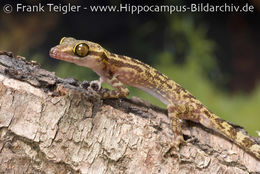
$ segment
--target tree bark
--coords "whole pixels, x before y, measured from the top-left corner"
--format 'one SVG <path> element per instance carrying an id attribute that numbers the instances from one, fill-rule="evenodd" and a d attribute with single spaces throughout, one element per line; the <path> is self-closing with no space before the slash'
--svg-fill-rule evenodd
<path id="1" fill-rule="evenodd" d="M 15 57 L 10 53 L 0 51 L 0 169 L 0 173 L 66 173 L 113 174 L 130 173 L 141 174 L 159 173 L 163 174 L 172 173 L 227 173 L 231 174 L 260 173 L 260 162 L 227 139 L 213 131 L 193 122 L 187 121 L 182 122 L 183 131 L 187 144 L 181 146 L 179 158 L 171 148 L 173 133 L 167 115 L 167 111 L 151 105 L 135 97 L 131 99 L 101 100 L 95 93 L 88 90 L 88 82 L 81 83 L 72 79 L 62 79 L 43 69 L 37 63 L 25 61 L 22 57 Z"/>

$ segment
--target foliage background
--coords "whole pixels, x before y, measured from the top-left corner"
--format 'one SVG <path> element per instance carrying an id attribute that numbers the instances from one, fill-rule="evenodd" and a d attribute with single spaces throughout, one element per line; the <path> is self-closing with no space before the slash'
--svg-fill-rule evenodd
<path id="1" fill-rule="evenodd" d="M 14 12 L 6 15 L 2 10 L 0 14 L 0 50 L 7 50 L 37 61 L 42 64 L 42 67 L 55 72 L 61 77 L 71 77 L 81 80 L 93 80 L 98 78 L 91 70 L 68 63 L 51 59 L 48 55 L 49 48 L 59 43 L 60 38 L 67 36 L 94 41 L 99 43 L 104 47 L 112 52 L 136 58 L 155 67 L 160 71 L 164 73 L 187 89 L 211 110 L 222 118 L 245 127 L 251 135 L 256 135 L 256 131 L 260 129 L 260 92 L 259 77 L 260 53 L 259 49 L 260 43 L 260 25 L 259 18 L 260 2 L 256 0 L 243 0 L 239 1 L 229 1 L 229 4 L 240 5 L 248 4 L 255 6 L 255 11 L 251 13 L 228 12 L 224 13 L 191 13 L 187 12 L 170 14 L 164 13 L 150 13 L 132 14 L 124 12 L 119 13 L 82 11 L 77 13 L 70 13 L 65 15 L 58 13 L 28 13 Z M 121 3 L 149 5 L 154 4 L 188 5 L 192 3 L 206 3 L 206 1 L 190 0 L 172 0 L 139 2 L 114 0 L 108 1 L 90 1 L 86 2 L 77 0 L 72 2 L 65 0 L 54 2 L 60 4 L 70 3 L 84 6 L 95 5 L 117 5 Z M 155 104 L 164 107 L 159 101 L 139 90 L 131 88 L 131 96 L 138 96 Z M 46 1 L 35 1 L 25 0 L 18 3 L 34 5 L 40 3 L 45 5 Z M 217 5 L 223 4 L 223 2 L 215 2 L 207 1 L 212 4 Z M 1 9 L 8 1 L 0 1 Z M 15 1 L 10 4 L 16 6 Z"/>

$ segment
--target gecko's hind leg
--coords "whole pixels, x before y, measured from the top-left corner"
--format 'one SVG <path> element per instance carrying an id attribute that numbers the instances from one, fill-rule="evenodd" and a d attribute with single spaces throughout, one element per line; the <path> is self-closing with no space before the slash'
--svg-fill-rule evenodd
<path id="1" fill-rule="evenodd" d="M 173 130 L 174 136 L 173 145 L 177 152 L 178 150 L 179 152 L 179 148 L 180 144 L 184 143 L 185 142 L 183 138 L 182 129 L 181 130 L 180 116 L 178 116 L 184 112 L 179 112 L 182 111 L 182 108 L 173 104 L 168 106 L 168 115 L 170 119 L 172 128 Z"/>
<path id="2" fill-rule="evenodd" d="M 179 148 L 181 144 L 186 144 L 186 141 L 184 141 L 182 130 L 181 126 L 180 119 L 192 120 L 196 122 L 198 122 L 199 117 L 198 116 L 197 112 L 195 111 L 193 106 L 186 103 L 181 104 L 177 103 L 178 104 L 172 104 L 168 105 L 168 113 L 169 117 L 171 120 L 171 125 L 173 130 L 174 136 L 173 144 L 173 148 L 175 148 L 178 153 L 179 149 Z"/>

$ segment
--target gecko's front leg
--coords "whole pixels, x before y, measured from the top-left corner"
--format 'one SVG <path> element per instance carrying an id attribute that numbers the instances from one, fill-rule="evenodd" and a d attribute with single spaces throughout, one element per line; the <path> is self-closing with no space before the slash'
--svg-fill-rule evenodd
<path id="1" fill-rule="evenodd" d="M 104 93 L 102 93 L 102 98 L 124 98 L 128 96 L 129 95 L 129 91 L 128 88 L 123 85 L 124 84 L 120 82 L 116 77 L 117 76 L 114 76 L 110 79 L 105 80 L 115 89 L 113 90 L 109 90 Z"/>
<path id="2" fill-rule="evenodd" d="M 102 92 L 99 93 L 99 94 L 103 99 L 112 98 L 124 98 L 128 96 L 129 95 L 129 91 L 128 88 L 123 85 L 116 77 L 116 76 L 111 77 L 113 78 L 107 79 L 106 78 L 106 82 L 110 84 L 114 89 L 115 90 L 109 90 Z M 97 88 L 98 92 L 101 88 L 101 85 L 104 80 L 101 76 L 99 80 L 92 81 L 90 84 L 90 88 L 94 90 L 96 90 Z"/>
<path id="3" fill-rule="evenodd" d="M 99 91 L 101 88 L 101 86 L 104 80 L 100 77 L 99 80 L 94 80 L 90 82 L 89 88 L 94 89 L 92 90 Z"/>

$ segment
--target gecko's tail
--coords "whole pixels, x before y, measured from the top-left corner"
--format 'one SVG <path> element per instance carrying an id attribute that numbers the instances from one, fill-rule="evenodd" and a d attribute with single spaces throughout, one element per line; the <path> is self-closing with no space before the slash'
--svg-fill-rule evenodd
<path id="1" fill-rule="evenodd" d="M 238 131 L 231 125 L 227 122 L 219 118 L 219 117 L 212 113 L 210 113 L 212 123 L 202 121 L 205 119 L 202 119 L 200 123 L 207 127 L 213 128 L 216 132 L 218 132 L 223 135 L 230 139 L 232 139 L 233 142 L 238 145 L 242 148 L 249 153 L 253 155 L 258 159 L 260 160 L 260 145 L 259 145 L 255 142 L 248 136 L 239 131 Z M 207 116 L 209 113 L 207 114 L 208 110 L 207 112 L 204 112 Z"/>

